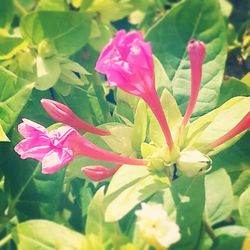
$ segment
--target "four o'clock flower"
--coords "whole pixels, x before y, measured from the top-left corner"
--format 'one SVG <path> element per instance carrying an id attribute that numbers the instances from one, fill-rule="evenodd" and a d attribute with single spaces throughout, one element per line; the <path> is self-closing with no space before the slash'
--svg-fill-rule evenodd
<path id="1" fill-rule="evenodd" d="M 68 138 L 76 131 L 70 127 L 64 126 L 50 132 L 49 133 L 47 129 L 40 125 L 27 119 L 23 119 L 23 121 L 18 127 L 19 132 L 25 139 L 23 140 L 15 146 L 15 151 L 20 155 L 22 159 L 30 158 L 38 160 L 42 163 L 42 173 L 47 174 L 53 173 L 73 160 L 74 154 L 72 150 L 68 147 L 67 142 Z"/>
<path id="2" fill-rule="evenodd" d="M 78 117 L 70 108 L 63 104 L 55 101 L 53 100 L 46 99 L 42 99 L 41 102 L 42 105 L 48 114 L 55 120 L 62 123 L 70 126 L 74 128 L 78 129 L 91 133 L 99 135 L 109 135 L 110 133 L 108 130 L 97 128 L 85 122 Z"/>
<path id="3" fill-rule="evenodd" d="M 137 31 L 127 33 L 123 30 L 117 32 L 115 37 L 102 51 L 97 61 L 95 69 L 99 72 L 106 75 L 110 86 L 115 86 L 131 94 L 142 98 L 149 106 L 156 117 L 160 125 L 166 140 L 166 142 L 170 150 L 172 149 L 174 145 L 171 133 L 162 107 L 155 88 L 154 69 L 151 45 L 143 40 L 143 37 L 141 33 Z"/>
<path id="4" fill-rule="evenodd" d="M 191 40 L 188 45 L 187 51 L 188 51 L 190 61 L 191 71 L 191 93 L 189 102 L 182 124 L 183 126 L 187 125 L 188 122 L 191 116 L 196 104 L 199 91 L 201 83 L 202 73 L 202 66 L 205 55 L 206 52 L 204 43 L 201 41 Z"/>
<path id="5" fill-rule="evenodd" d="M 124 157 L 100 148 L 85 138 L 74 129 L 68 126 L 63 126 L 49 132 L 46 128 L 38 124 L 24 118 L 23 121 L 18 127 L 19 132 L 25 139 L 16 145 L 15 150 L 21 157 L 22 159 L 31 158 L 38 160 L 42 163 L 42 173 L 47 174 L 53 173 L 72 161 L 78 155 L 84 156 L 117 164 L 142 165 L 146 165 L 148 161 L 144 160 Z M 114 168 L 111 172 L 116 173 Z"/>

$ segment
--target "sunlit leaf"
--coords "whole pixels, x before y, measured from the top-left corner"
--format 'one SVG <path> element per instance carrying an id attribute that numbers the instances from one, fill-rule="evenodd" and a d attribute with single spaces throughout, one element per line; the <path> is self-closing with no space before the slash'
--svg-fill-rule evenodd
<path id="1" fill-rule="evenodd" d="M 173 94 L 176 98 L 182 112 L 184 113 L 189 99 L 190 91 L 190 67 L 187 55 L 186 48 L 189 40 L 195 38 L 203 41 L 206 45 L 207 56 L 206 56 L 203 68 L 203 76 L 202 85 L 195 111 L 193 116 L 196 117 L 202 115 L 216 106 L 219 90 L 222 80 L 226 55 L 226 31 L 223 17 L 220 11 L 220 7 L 217 0 L 202 1 L 198 0 L 187 0 L 173 8 L 155 25 L 151 28 L 147 35 L 147 39 L 152 43 L 154 53 L 162 63 L 172 84 Z"/>

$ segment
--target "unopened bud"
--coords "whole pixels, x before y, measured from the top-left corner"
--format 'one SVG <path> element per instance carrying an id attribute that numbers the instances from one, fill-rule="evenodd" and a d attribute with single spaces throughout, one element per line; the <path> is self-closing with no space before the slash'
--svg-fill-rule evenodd
<path id="1" fill-rule="evenodd" d="M 185 175 L 189 176 L 193 176 L 200 173 L 204 173 L 210 170 L 212 166 L 212 160 L 206 155 L 196 150 L 192 150 L 194 151 L 185 151 L 181 152 L 180 156 L 176 162 L 178 170 L 182 171 Z"/>

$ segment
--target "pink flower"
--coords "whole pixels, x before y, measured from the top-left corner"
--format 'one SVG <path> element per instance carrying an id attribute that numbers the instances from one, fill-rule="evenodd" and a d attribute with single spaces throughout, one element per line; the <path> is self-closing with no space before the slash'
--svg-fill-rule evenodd
<path id="1" fill-rule="evenodd" d="M 23 121 L 18 127 L 19 132 L 25 139 L 15 146 L 15 150 L 21 157 L 22 159 L 31 158 L 42 162 L 42 173 L 46 174 L 50 174 L 55 172 L 72 161 L 75 157 L 79 155 L 99 160 L 101 160 L 117 164 L 142 165 L 146 165 L 147 161 L 146 160 L 130 158 L 118 155 L 100 148 L 89 141 L 71 127 L 65 126 L 60 127 L 50 132 L 42 126 L 24 118 Z"/>
<path id="2" fill-rule="evenodd" d="M 151 45 L 143 40 L 143 35 L 138 31 L 127 33 L 123 30 L 122 31 L 117 32 L 115 37 L 103 50 L 100 55 L 96 64 L 96 70 L 101 73 L 106 75 L 109 83 L 111 86 L 115 86 L 133 95 L 141 97 L 150 107 L 157 119 L 161 127 L 166 140 L 166 142 L 170 149 L 173 148 L 173 142 L 170 130 L 155 88 L 154 69 Z"/>
<path id="3" fill-rule="evenodd" d="M 187 48 L 189 56 L 191 69 L 191 93 L 189 102 L 182 124 L 185 126 L 188 122 L 191 116 L 195 106 L 197 99 L 201 83 L 202 71 L 202 66 L 205 55 L 206 52 L 204 43 L 200 41 L 192 40 L 188 43 L 188 48 Z"/>
<path id="4" fill-rule="evenodd" d="M 20 155 L 22 159 L 30 158 L 35 159 L 42 162 L 42 173 L 47 174 L 53 173 L 59 169 L 73 160 L 73 151 L 65 145 L 69 137 L 76 131 L 66 125 L 48 133 L 47 129 L 40 125 L 27 119 L 23 119 L 23 123 L 19 124 L 18 129 L 19 132 L 25 139 L 16 145 L 14 150 Z"/>
<path id="5" fill-rule="evenodd" d="M 243 118 L 235 127 L 230 130 L 224 135 L 217 139 L 212 143 L 210 145 L 211 148 L 214 148 L 221 145 L 222 144 L 231 139 L 237 135 L 250 128 L 250 112 L 248 112 Z"/>
<path id="6" fill-rule="evenodd" d="M 41 101 L 42 105 L 48 114 L 55 120 L 62 123 L 70 126 L 74 128 L 78 129 L 95 134 L 100 135 L 109 135 L 110 133 L 108 130 L 97 128 L 87 123 L 82 120 L 75 114 L 73 112 L 70 108 L 65 105 L 55 101 L 47 99 L 42 99 Z"/>
<path id="7" fill-rule="evenodd" d="M 94 166 L 87 166 L 82 168 L 81 171 L 90 179 L 94 181 L 101 181 L 109 178 L 114 175 L 114 173 L 122 166 L 118 165 L 115 167 L 110 169 L 101 165 L 96 165 Z"/>

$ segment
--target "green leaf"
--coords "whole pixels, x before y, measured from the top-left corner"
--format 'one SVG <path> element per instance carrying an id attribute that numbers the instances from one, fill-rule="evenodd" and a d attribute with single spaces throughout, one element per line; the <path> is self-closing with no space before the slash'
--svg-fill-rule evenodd
<path id="1" fill-rule="evenodd" d="M 0 126 L 0 141 L 9 141 L 8 137 L 7 137 L 2 128 L 1 123 Z"/>
<path id="2" fill-rule="evenodd" d="M 26 81 L 18 77 L 9 71 L 1 67 L 0 68 L 0 87 L 1 91 L 0 102 L 0 123 L 2 127 L 6 134 L 12 126 L 21 111 L 28 100 L 34 86 L 34 84 Z"/>
<path id="3" fill-rule="evenodd" d="M 214 156 L 213 157 L 213 169 L 225 168 L 230 174 L 235 174 L 233 173 L 241 172 L 244 170 L 249 170 L 250 168 L 250 146 L 249 142 L 250 138 L 250 134 L 249 132 L 239 140 L 236 144 Z"/>
<path id="4" fill-rule="evenodd" d="M 112 37 L 115 32 L 115 31 L 114 27 L 110 24 L 108 23 L 104 23 L 101 21 L 92 20 L 91 32 L 91 38 L 89 42 L 90 46 L 92 46 L 95 50 L 100 51 L 101 51 L 103 47 L 107 44 Z"/>
<path id="5" fill-rule="evenodd" d="M 61 195 L 63 189 L 64 171 L 60 171 L 52 175 L 45 175 L 40 173 L 41 167 L 37 161 L 31 160 L 21 160 L 17 154 L 13 150 L 13 145 L 5 145 L 1 147 L 1 154 L 5 155 L 4 159 L 1 159 L 1 164 L 5 177 L 5 181 L 9 188 L 8 192 L 10 193 L 11 200 L 8 212 L 12 217 L 15 212 L 21 222 L 22 221 L 33 218 L 53 219 L 59 206 Z M 16 144 L 15 139 L 11 140 Z"/>
<path id="6" fill-rule="evenodd" d="M 12 231 L 12 235 L 15 242 L 19 250 L 36 249 L 52 250 L 57 249 L 78 250 L 82 249 L 84 241 L 84 236 L 79 233 L 73 231 L 63 226 L 50 221 L 42 220 L 31 220 L 26 222 L 18 224 L 16 228 Z"/>
<path id="7" fill-rule="evenodd" d="M 55 47 L 59 53 L 68 55 L 72 54 L 78 50 L 82 47 L 87 43 L 90 32 L 90 21 L 89 17 L 85 14 L 76 12 L 58 11 L 40 11 L 36 12 L 27 14 L 29 15 L 24 16 L 21 22 L 21 28 L 23 36 L 31 42 L 36 45 L 37 45 L 45 39 L 48 39 L 53 42 Z"/>
<path id="8" fill-rule="evenodd" d="M 145 102 L 142 100 L 141 99 L 138 103 L 137 108 L 135 114 L 134 120 L 134 124 L 132 138 L 132 144 L 134 149 L 138 152 L 140 151 L 141 145 L 144 141 L 146 138 L 148 116 L 147 115 L 147 108 Z"/>
<path id="9" fill-rule="evenodd" d="M 97 125 L 105 123 L 110 120 L 110 112 L 108 104 L 105 98 L 103 87 L 95 78 L 90 77 L 90 84 L 75 88 L 72 88 L 71 92 L 71 96 L 62 96 L 56 94 L 56 98 L 61 102 L 66 104 L 68 106 L 80 117 L 85 121 L 91 124 Z M 75 98 L 71 98 L 72 95 Z"/>
<path id="10" fill-rule="evenodd" d="M 236 96 L 249 96 L 250 94 L 250 83 L 248 84 L 245 82 L 241 80 L 239 80 L 233 77 L 230 78 L 226 80 L 224 80 L 221 86 L 220 93 L 218 100 L 218 106 L 219 106 L 224 103 L 231 98 L 235 97 Z"/>
<path id="11" fill-rule="evenodd" d="M 235 249 L 239 249 L 246 250 L 249 248 L 243 248 L 243 242 L 246 238 L 247 241 L 247 236 L 249 235 L 249 231 L 246 227 L 235 225 L 231 225 L 233 226 L 226 226 L 215 229 L 214 232 L 216 236 L 216 238 L 212 247 L 211 250 L 216 250 Z"/>
<path id="12" fill-rule="evenodd" d="M 239 211 L 241 219 L 241 220 L 243 224 L 244 225 L 250 229 L 250 187 L 249 187 L 242 193 L 239 199 Z"/>
<path id="13" fill-rule="evenodd" d="M 111 223 L 105 222 L 104 217 L 104 187 L 101 187 L 97 192 L 93 198 L 88 208 L 88 213 L 86 225 L 86 235 L 88 235 L 92 234 L 98 237 L 105 246 L 108 243 L 115 243 L 115 242 L 121 235 L 118 224 L 114 222 Z"/>
<path id="14" fill-rule="evenodd" d="M 238 196 L 242 194 L 246 188 L 250 185 L 250 169 L 247 169 L 242 171 L 237 179 L 234 184 L 233 187 L 234 194 L 238 195 Z M 239 160 L 239 164 L 243 163 L 242 162 L 240 158 Z"/>
<path id="15" fill-rule="evenodd" d="M 212 250 L 217 250 L 234 249 L 242 249 L 242 248 L 244 237 L 236 237 L 224 235 L 218 237 L 215 241 L 211 249 Z"/>
<path id="16" fill-rule="evenodd" d="M 229 176 L 224 169 L 221 169 L 206 176 L 205 179 L 206 201 L 205 205 L 206 215 L 208 220 L 211 225 L 213 225 L 224 220 L 228 218 L 231 213 L 233 209 L 234 203 L 234 199 L 231 181 Z"/>
<path id="17" fill-rule="evenodd" d="M 149 170 L 144 166 L 133 166 L 125 165 L 119 169 L 113 177 L 108 188 L 105 198 L 106 209 L 105 214 L 105 221 L 110 222 L 116 221 L 122 218 L 129 212 L 138 204 L 156 192 L 161 190 L 169 184 L 167 180 L 160 178 L 154 175 L 150 174 Z"/>
<path id="18" fill-rule="evenodd" d="M 14 9 L 13 0 L 0 0 L 0 7 L 1 5 L 0 12 L 0 27 L 5 28 L 10 24 L 14 16 Z"/>
<path id="19" fill-rule="evenodd" d="M 55 57 L 47 58 L 43 58 L 39 56 L 38 56 L 36 60 L 37 76 L 36 83 L 35 87 L 39 90 L 46 90 L 54 86 L 59 78 L 59 77 L 61 73 L 61 69 L 60 64 L 57 58 Z"/>
<path id="20" fill-rule="evenodd" d="M 8 59 L 12 57 L 20 50 L 27 46 L 27 44 L 22 38 L 14 37 L 0 36 L 0 60 L 4 60 Z"/>
<path id="21" fill-rule="evenodd" d="M 186 145 L 184 145 L 188 148 L 192 148 L 195 141 L 197 141 L 197 139 L 209 125 L 210 124 L 213 122 L 217 115 L 224 111 L 224 110 L 228 110 L 230 108 L 234 105 L 241 102 L 244 98 L 242 97 L 234 97 L 236 98 L 232 98 L 218 108 L 202 116 L 190 124 L 188 131 L 187 137 L 185 141 Z"/>
<path id="22" fill-rule="evenodd" d="M 64 11 L 68 10 L 68 6 L 66 2 L 63 0 L 58 0 L 54 1 L 48 0 L 40 0 L 37 7 L 37 10 L 42 10 L 59 11 Z"/>
<path id="23" fill-rule="evenodd" d="M 205 128 L 197 138 L 194 143 L 193 146 L 197 148 L 202 147 L 206 147 L 211 143 L 225 134 L 237 125 L 249 111 L 250 101 L 250 97 L 241 97 L 243 98 L 238 98 L 239 101 L 230 106 L 226 109 L 220 111 L 220 107 L 218 111 L 219 111 L 217 115 L 215 116 L 213 121 Z M 226 146 L 230 145 L 230 141 L 218 148 L 218 150 L 219 150 L 226 147 Z M 232 99 L 227 102 L 234 101 Z M 238 138 L 234 138 L 233 141 L 234 141 Z"/>
<path id="24" fill-rule="evenodd" d="M 95 12 L 100 14 L 102 20 L 107 23 L 108 22 L 118 20 L 124 17 L 129 14 L 130 10 L 131 10 L 132 6 L 128 1 L 116 0 L 101 0 L 97 1 L 94 1 L 88 10 L 90 12 Z"/>
<path id="25" fill-rule="evenodd" d="M 172 84 L 173 93 L 176 98 L 182 112 L 184 113 L 189 99 L 190 91 L 190 67 L 187 55 L 186 48 L 189 40 L 193 38 L 201 40 L 206 44 L 207 55 L 204 61 L 202 86 L 199 95 L 198 101 L 193 116 L 196 117 L 202 115 L 215 107 L 219 93 L 219 90 L 222 80 L 226 55 L 226 31 L 222 14 L 221 14 L 219 4 L 217 0 L 202 1 L 198 0 L 187 0 L 172 9 L 155 25 L 152 28 L 147 35 L 147 39 L 152 43 L 154 53 L 162 63 Z"/>
<path id="26" fill-rule="evenodd" d="M 197 244 L 199 240 L 200 234 L 202 228 L 203 210 L 204 212 L 205 199 L 204 176 L 196 176 L 191 178 L 183 176 L 173 182 L 172 187 L 168 189 L 164 192 L 164 205 L 166 208 L 169 216 L 176 219 L 176 223 L 179 225 L 180 229 L 181 237 L 180 241 L 173 245 L 170 249 L 177 250 L 193 250 Z"/>
<path id="27" fill-rule="evenodd" d="M 136 157 L 136 152 L 133 147 L 132 144 L 133 136 L 133 128 L 130 127 L 122 124 L 117 124 L 107 123 L 109 124 L 105 124 L 105 126 L 111 133 L 111 135 L 106 136 L 101 139 L 106 142 L 106 143 L 112 151 L 116 152 L 125 156 Z"/>
<path id="28" fill-rule="evenodd" d="M 171 83 L 165 71 L 163 66 L 159 60 L 156 56 L 153 56 L 154 67 L 155 79 L 155 83 L 157 90 L 161 93 L 166 87 L 169 90 L 171 90 Z"/>

